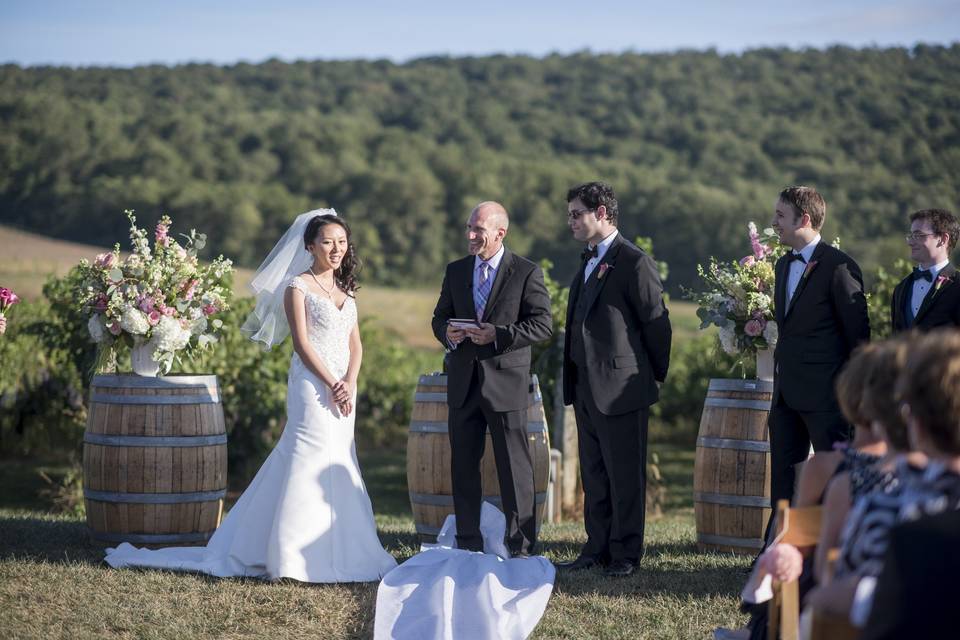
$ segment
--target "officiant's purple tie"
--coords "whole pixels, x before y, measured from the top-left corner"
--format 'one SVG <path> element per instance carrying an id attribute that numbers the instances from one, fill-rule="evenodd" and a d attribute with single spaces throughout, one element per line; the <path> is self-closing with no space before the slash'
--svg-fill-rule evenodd
<path id="1" fill-rule="evenodd" d="M 487 262 L 481 262 L 478 267 L 480 271 L 479 277 L 479 281 L 475 297 L 475 308 L 478 321 L 482 321 L 484 310 L 491 290 L 492 282 L 490 275 L 491 267 Z"/>

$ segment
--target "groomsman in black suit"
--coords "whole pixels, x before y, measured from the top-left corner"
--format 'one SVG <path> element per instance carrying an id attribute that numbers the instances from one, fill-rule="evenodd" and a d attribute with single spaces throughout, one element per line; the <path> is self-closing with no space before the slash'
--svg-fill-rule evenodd
<path id="1" fill-rule="evenodd" d="M 563 401 L 574 406 L 578 430 L 581 476 L 585 495 L 584 512 L 587 541 L 574 561 L 559 564 L 561 569 L 578 570 L 606 564 L 608 576 L 630 576 L 643 555 L 646 487 L 646 451 L 649 408 L 658 398 L 658 389 L 667 374 L 671 342 L 671 328 L 656 264 L 652 258 L 618 233 L 618 204 L 612 187 L 595 181 L 569 190 L 567 219 L 575 239 L 586 244 L 579 269 L 571 286 L 567 313 L 563 368 Z"/>
<path id="2" fill-rule="evenodd" d="M 549 339 L 552 334 L 550 301 L 539 266 L 517 255 L 502 245 L 510 223 L 506 209 L 496 202 L 482 202 L 471 213 L 466 227 L 469 255 L 447 265 L 441 292 L 432 320 L 433 333 L 448 350 L 448 428 L 451 447 L 452 492 L 456 519 L 458 548 L 483 552 L 480 522 L 482 495 L 480 464 L 484 452 L 486 431 L 489 426 L 507 529 L 505 543 L 513 556 L 529 556 L 536 545 L 535 495 L 533 463 L 526 430 L 530 388 L 531 345 Z M 456 328 L 449 319 L 477 319 L 476 328 Z"/>
<path id="3" fill-rule="evenodd" d="M 769 423 L 771 454 L 771 500 L 792 499 L 795 479 L 794 465 L 808 457 L 811 442 L 815 451 L 830 451 L 834 443 L 849 439 L 851 429 L 841 414 L 835 395 L 834 379 L 857 345 L 869 339 L 870 331 L 861 270 L 853 259 L 822 240 L 819 232 L 825 220 L 826 205 L 820 194 L 810 186 L 786 187 L 779 195 L 772 224 L 782 243 L 792 248 L 775 265 L 775 312 L 779 335 L 775 351 L 775 375 Z"/>
<path id="4" fill-rule="evenodd" d="M 911 253 L 911 259 L 919 265 L 895 288 L 891 305 L 891 322 L 894 333 L 914 329 L 925 331 L 942 326 L 960 326 L 960 288 L 957 284 L 957 269 L 949 263 L 949 256 L 956 246 L 960 225 L 951 212 L 943 209 L 923 209 L 910 215 L 910 232 L 906 237 Z"/>

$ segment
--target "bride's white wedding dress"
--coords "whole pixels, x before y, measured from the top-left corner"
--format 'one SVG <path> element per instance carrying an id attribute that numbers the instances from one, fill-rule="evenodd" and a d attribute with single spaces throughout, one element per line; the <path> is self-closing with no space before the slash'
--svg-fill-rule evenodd
<path id="1" fill-rule="evenodd" d="M 344 417 L 335 406 L 329 387 L 307 369 L 295 352 L 288 375 L 287 422 L 281 438 L 252 481 L 205 547 L 186 547 L 152 550 L 135 548 L 127 542 L 107 551 L 106 562 L 114 567 L 139 566 L 208 573 L 217 576 L 247 576 L 274 579 L 285 577 L 311 583 L 377 581 L 397 565 L 395 561 L 383 548 L 377 536 L 372 507 L 359 471 L 354 442 L 354 412 Z M 288 284 L 304 292 L 310 342 L 326 367 L 338 379 L 345 375 L 349 364 L 349 335 L 357 320 L 356 305 L 350 296 L 339 310 L 331 300 L 312 293 L 297 276 Z"/>

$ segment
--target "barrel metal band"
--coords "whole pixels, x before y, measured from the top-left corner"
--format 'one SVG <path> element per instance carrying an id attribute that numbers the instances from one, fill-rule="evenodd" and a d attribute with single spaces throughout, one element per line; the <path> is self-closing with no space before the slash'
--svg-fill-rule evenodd
<path id="1" fill-rule="evenodd" d="M 707 397 L 703 406 L 723 408 L 737 408 L 758 410 L 765 411 L 769 411 L 771 407 L 771 400 L 765 400 L 736 399 L 728 398 L 719 398 Z"/>
<path id="2" fill-rule="evenodd" d="M 158 504 L 174 504 L 215 501 L 225 498 L 226 489 L 204 492 L 166 493 L 140 493 L 95 491 L 84 488 L 84 497 L 88 499 L 111 503 Z"/>
<path id="3" fill-rule="evenodd" d="M 91 386 L 96 387 L 125 388 L 173 389 L 192 388 L 205 388 L 215 392 L 217 386 L 216 375 L 181 376 L 160 376 L 156 377 L 130 376 L 96 375 L 91 382 Z"/>
<path id="4" fill-rule="evenodd" d="M 700 492 L 694 492 L 694 501 L 699 502 L 722 505 L 764 508 L 770 508 L 770 498 L 763 496 L 745 496 Z"/>
<path id="5" fill-rule="evenodd" d="M 428 494 L 409 492 L 411 503 L 420 505 L 453 507 L 453 496 L 448 494 Z M 502 504 L 500 495 L 488 495 L 483 497 L 483 501 L 488 502 L 498 507 Z M 535 504 L 543 504 L 546 500 L 546 492 L 537 492 L 535 495 Z"/>
<path id="6" fill-rule="evenodd" d="M 731 439 L 701 436 L 697 441 L 697 446 L 709 448 L 714 448 L 740 450 L 759 452 L 769 452 L 771 448 L 768 441 Z"/>
<path id="7" fill-rule="evenodd" d="M 206 542 L 212 537 L 213 532 L 204 532 L 161 534 L 114 533 L 98 532 L 88 528 L 91 537 L 96 540 L 116 543 L 127 542 L 135 544 L 160 544 Z"/>
<path id="8" fill-rule="evenodd" d="M 196 436 L 146 436 L 112 435 L 85 433 L 83 441 L 88 444 L 123 447 L 197 447 L 223 445 L 227 443 L 227 434 Z"/>
<path id="9" fill-rule="evenodd" d="M 715 535 L 711 534 L 697 533 L 698 542 L 705 544 L 728 547 L 738 547 L 754 549 L 762 549 L 764 545 L 764 540 L 760 538 L 745 538 Z"/>
<path id="10" fill-rule="evenodd" d="M 448 426 L 447 422 L 435 421 L 415 421 L 410 423 L 409 431 L 416 433 L 448 433 Z M 527 433 L 546 433 L 546 424 L 541 421 L 531 421 L 527 423 Z"/>
<path id="11" fill-rule="evenodd" d="M 728 391 L 751 392 L 763 393 L 764 392 L 772 392 L 773 388 L 772 381 L 745 379 L 711 379 L 708 386 L 708 391 Z"/>
<path id="12" fill-rule="evenodd" d="M 192 404 L 215 404 L 220 402 L 218 393 L 204 393 L 193 395 L 121 395 L 97 393 L 91 393 L 91 402 L 103 404 L 136 405 L 169 405 Z"/>

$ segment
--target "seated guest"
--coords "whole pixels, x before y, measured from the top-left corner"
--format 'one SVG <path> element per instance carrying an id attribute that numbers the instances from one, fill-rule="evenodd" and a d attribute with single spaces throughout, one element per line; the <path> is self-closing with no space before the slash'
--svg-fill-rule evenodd
<path id="1" fill-rule="evenodd" d="M 949 211 L 942 209 L 924 209 L 910 215 L 911 226 L 907 239 L 912 260 L 918 265 L 895 289 L 891 304 L 891 319 L 893 331 L 898 332 L 914 329 L 925 331 L 942 326 L 960 326 L 960 286 L 956 268 L 949 263 L 949 255 L 956 247 L 960 226 L 955 218 Z"/>
<path id="2" fill-rule="evenodd" d="M 911 447 L 916 453 L 901 457 L 896 466 L 897 482 L 883 491 L 875 491 L 864 496 L 856 502 L 844 526 L 836 577 L 829 584 L 816 587 L 807 598 L 809 607 L 818 611 L 848 617 L 855 626 L 863 626 L 869 614 L 877 576 L 881 574 L 891 531 L 896 523 L 960 509 L 960 393 L 960 332 L 953 330 L 938 330 L 912 340 L 908 346 L 909 353 L 896 385 L 896 394 L 907 429 Z"/>
<path id="3" fill-rule="evenodd" d="M 824 512 L 816 553 L 815 572 L 818 581 L 823 582 L 827 568 L 827 552 L 838 545 L 842 527 L 854 501 L 876 489 L 883 490 L 895 482 L 895 464 L 898 457 L 909 451 L 906 426 L 901 417 L 895 394 L 896 381 L 907 357 L 907 344 L 905 340 L 896 339 L 864 346 L 874 356 L 863 361 L 857 370 L 851 370 L 846 382 L 847 387 L 841 390 L 838 383 L 838 395 L 852 393 L 849 387 L 859 381 L 865 387 L 859 413 L 869 427 L 872 437 L 882 443 L 874 451 L 886 450 L 885 454 L 874 463 L 862 465 L 847 472 L 839 473 L 831 480 L 823 502 Z"/>
<path id="4" fill-rule="evenodd" d="M 836 451 L 818 452 L 802 465 L 794 504 L 799 507 L 821 504 L 829 480 L 839 474 L 860 473 L 881 459 L 887 448 L 886 442 L 871 429 L 871 417 L 865 410 L 868 400 L 879 393 L 890 393 L 896 377 L 896 361 L 889 356 L 890 349 L 884 345 L 868 344 L 858 348 L 838 376 L 835 386 L 838 400 L 844 416 L 854 427 L 853 439 L 848 446 Z M 755 570 L 760 574 L 771 574 L 777 581 L 790 581 L 811 573 L 812 558 L 805 559 L 801 551 L 787 544 L 774 544 L 759 557 Z M 747 628 L 738 631 L 718 630 L 716 638 L 735 638 L 739 637 L 757 639 L 766 637 L 767 617 L 767 603 L 744 605 L 752 616 Z M 801 579 L 801 593 L 812 587 L 812 580 Z M 892 375 L 880 375 L 879 371 L 886 368 L 894 369 Z"/>
<path id="5" fill-rule="evenodd" d="M 957 540 L 960 529 L 960 511 L 955 510 L 899 524 L 892 529 L 882 572 L 878 578 L 867 624 L 859 640 L 894 640 L 902 638 L 945 638 L 958 636 L 955 608 L 957 601 L 957 578 L 960 574 L 960 545 Z"/>

